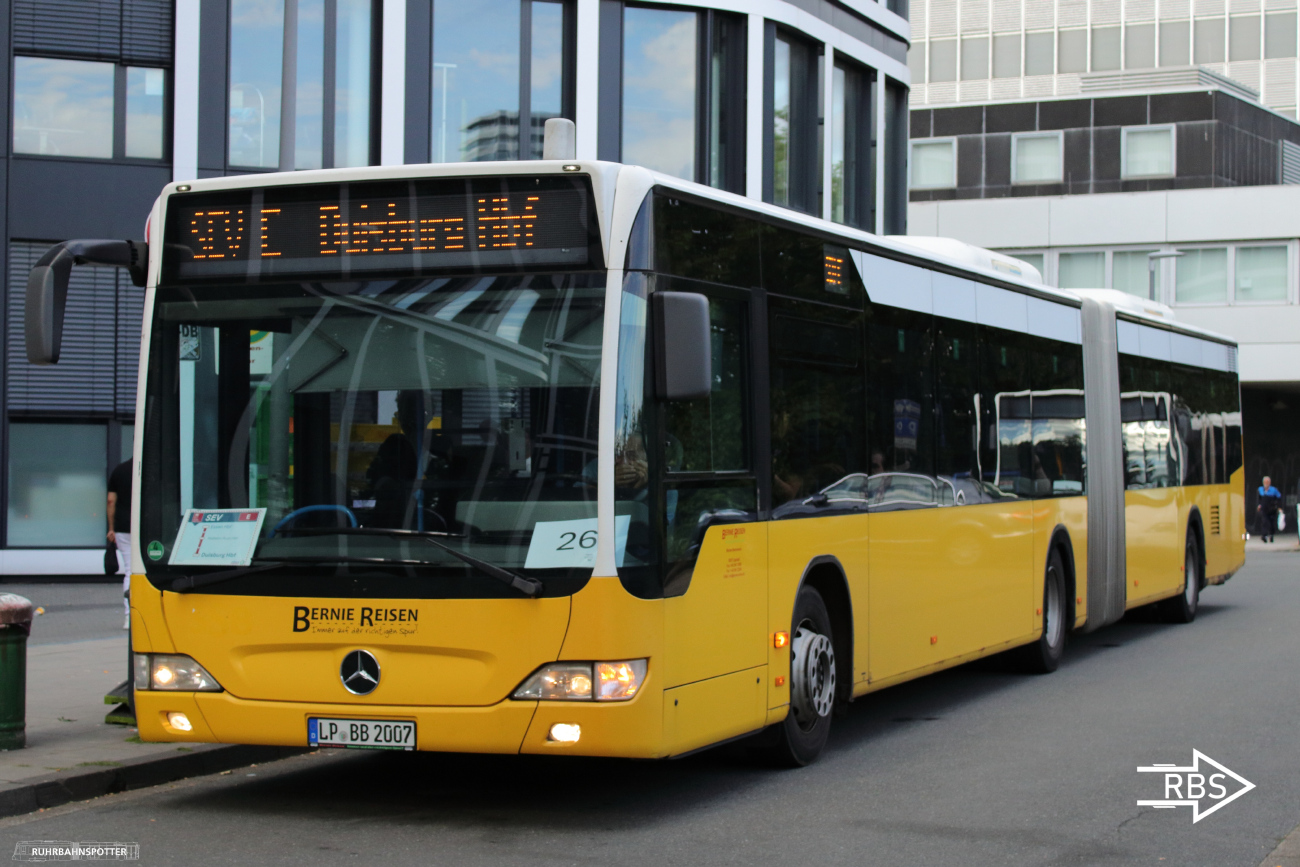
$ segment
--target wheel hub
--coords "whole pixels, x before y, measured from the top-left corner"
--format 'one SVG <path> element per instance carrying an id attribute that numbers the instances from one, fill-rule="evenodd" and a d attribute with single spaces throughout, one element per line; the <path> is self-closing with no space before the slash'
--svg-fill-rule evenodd
<path id="1" fill-rule="evenodd" d="M 795 716 L 802 726 L 811 726 L 819 718 L 829 716 L 833 705 L 836 685 L 836 667 L 832 642 L 824 635 L 800 626 L 796 631 L 791 646 L 791 701 Z"/>

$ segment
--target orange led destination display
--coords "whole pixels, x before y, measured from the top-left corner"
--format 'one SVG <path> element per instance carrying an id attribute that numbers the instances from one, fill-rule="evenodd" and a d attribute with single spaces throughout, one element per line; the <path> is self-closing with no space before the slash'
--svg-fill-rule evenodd
<path id="1" fill-rule="evenodd" d="M 505 183 L 427 182 L 428 192 L 410 189 L 417 184 L 388 185 L 388 195 L 374 185 L 269 188 L 203 196 L 174 196 L 169 207 L 169 249 L 174 277 L 233 276 L 265 277 L 387 270 L 491 269 L 511 266 L 580 265 L 588 263 L 592 239 L 589 224 L 590 192 L 571 178 L 522 178 Z"/>

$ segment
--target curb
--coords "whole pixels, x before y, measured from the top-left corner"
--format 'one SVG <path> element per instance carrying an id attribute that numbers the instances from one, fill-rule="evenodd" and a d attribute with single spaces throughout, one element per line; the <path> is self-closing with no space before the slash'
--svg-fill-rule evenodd
<path id="1" fill-rule="evenodd" d="M 187 778 L 211 774 L 259 763 L 274 761 L 307 752 L 304 748 L 233 745 L 195 746 L 194 752 L 141 759 L 115 767 L 50 774 L 0 791 L 0 818 L 16 816 L 81 800 L 86 800 L 104 795 L 148 787 Z"/>

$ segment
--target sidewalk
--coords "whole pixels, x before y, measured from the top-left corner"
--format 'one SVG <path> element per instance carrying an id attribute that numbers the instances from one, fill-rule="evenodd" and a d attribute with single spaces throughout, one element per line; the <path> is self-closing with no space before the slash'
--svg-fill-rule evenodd
<path id="1" fill-rule="evenodd" d="M 156 744 L 139 743 L 135 727 L 104 724 L 104 716 L 110 709 L 102 697 L 124 679 L 126 634 L 117 638 L 28 646 L 27 691 L 27 748 L 0 753 L 0 818 L 71 801 L 282 757 L 297 751 L 236 746 Z"/>

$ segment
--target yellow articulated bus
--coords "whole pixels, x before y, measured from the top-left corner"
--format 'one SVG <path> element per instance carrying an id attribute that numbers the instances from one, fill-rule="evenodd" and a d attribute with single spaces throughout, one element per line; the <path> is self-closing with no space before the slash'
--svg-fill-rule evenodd
<path id="1" fill-rule="evenodd" d="M 1070 630 L 1092 630 L 1155 602 L 1175 621 L 1192 621 L 1202 587 L 1228 579 L 1244 560 L 1240 414 L 1234 343 L 1175 323 L 1164 308 L 1114 293 L 1051 290 L 1022 262 L 937 239 L 882 238 L 629 166 L 587 160 L 371 168 L 214 179 L 166 187 L 151 214 L 146 242 L 73 241 L 52 248 L 29 277 L 26 326 L 31 359 L 56 362 L 68 272 L 74 263 L 126 267 L 147 290 L 136 431 L 131 612 L 136 715 L 143 740 L 636 757 L 673 757 L 748 735 L 777 762 L 806 764 L 822 751 L 836 704 L 969 660 L 1014 649 L 1031 670 L 1054 670 Z"/>

